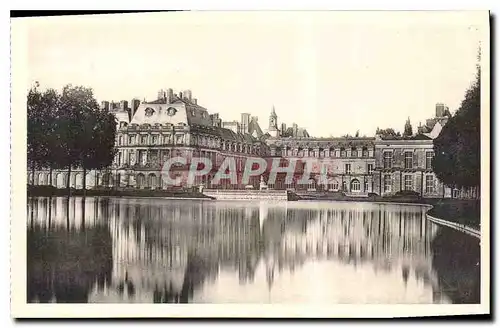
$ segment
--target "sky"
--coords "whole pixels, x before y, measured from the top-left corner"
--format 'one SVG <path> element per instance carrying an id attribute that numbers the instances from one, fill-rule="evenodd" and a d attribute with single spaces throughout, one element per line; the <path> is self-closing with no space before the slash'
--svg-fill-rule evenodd
<path id="1" fill-rule="evenodd" d="M 210 113 L 219 113 L 224 121 L 239 120 L 243 111 L 259 117 L 260 127 L 267 130 L 270 111 L 275 106 L 279 125 L 283 122 L 290 126 L 294 122 L 316 137 L 340 136 L 345 134 L 373 136 L 377 127 L 390 127 L 403 131 L 405 121 L 409 117 L 414 127 L 434 115 L 436 102 L 444 102 L 453 111 L 458 108 L 466 90 L 474 79 L 478 49 L 484 28 L 476 16 L 463 13 L 379 12 L 186 12 L 174 13 L 100 15 L 20 19 L 13 23 L 13 30 L 22 25 L 27 44 L 26 89 L 37 80 L 43 88 L 61 88 L 68 83 L 92 87 L 98 101 L 112 101 L 138 99 L 155 100 L 159 89 L 172 88 L 176 92 L 188 89 Z"/>

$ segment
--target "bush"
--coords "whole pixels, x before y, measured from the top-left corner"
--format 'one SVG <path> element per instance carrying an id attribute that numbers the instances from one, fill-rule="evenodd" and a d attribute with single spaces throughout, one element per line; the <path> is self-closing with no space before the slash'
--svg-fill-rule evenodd
<path id="1" fill-rule="evenodd" d="M 399 197 L 415 197 L 420 198 L 420 194 L 419 193 L 412 190 L 404 190 L 396 192 L 394 196 Z"/>
<path id="2" fill-rule="evenodd" d="M 368 197 L 376 197 L 380 196 L 376 193 L 370 192 L 369 194 L 368 192 Z"/>

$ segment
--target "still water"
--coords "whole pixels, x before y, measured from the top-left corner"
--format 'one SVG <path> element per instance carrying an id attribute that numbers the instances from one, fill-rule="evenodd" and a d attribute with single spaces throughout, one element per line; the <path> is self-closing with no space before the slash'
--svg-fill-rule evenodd
<path id="1" fill-rule="evenodd" d="M 114 198 L 32 198 L 28 200 L 27 271 L 27 302 L 184 303 L 343 303 L 479 303 L 479 241 L 448 228 L 441 228 L 425 219 L 426 208 L 421 206 L 343 202 L 256 202 Z"/>

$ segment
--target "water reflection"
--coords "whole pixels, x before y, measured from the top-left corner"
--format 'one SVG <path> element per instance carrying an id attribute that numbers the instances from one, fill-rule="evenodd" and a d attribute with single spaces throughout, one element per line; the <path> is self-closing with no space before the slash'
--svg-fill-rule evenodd
<path id="1" fill-rule="evenodd" d="M 248 302 L 418 303 L 479 302 L 477 266 L 472 264 L 478 255 L 478 243 L 462 235 L 450 237 L 462 240 L 460 245 L 446 243 L 452 233 L 426 221 L 424 207 L 357 203 L 290 202 L 286 203 L 247 202 L 177 201 L 153 199 L 74 198 L 33 198 L 28 203 L 28 302 L 92 302 L 201 303 Z M 450 264 L 435 257 L 466 249 L 463 258 Z M 464 284 L 461 274 L 468 281 Z"/>

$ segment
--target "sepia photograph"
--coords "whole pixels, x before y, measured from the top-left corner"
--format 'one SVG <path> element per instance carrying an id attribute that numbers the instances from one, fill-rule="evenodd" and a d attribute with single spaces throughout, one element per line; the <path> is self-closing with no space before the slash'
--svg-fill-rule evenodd
<path id="1" fill-rule="evenodd" d="M 349 317 L 419 317 L 449 315 L 490 314 L 490 19 L 488 11 L 183 11 L 175 12 L 103 13 L 11 18 L 12 155 L 11 230 L 11 315 L 16 318 L 133 317 Z"/>

